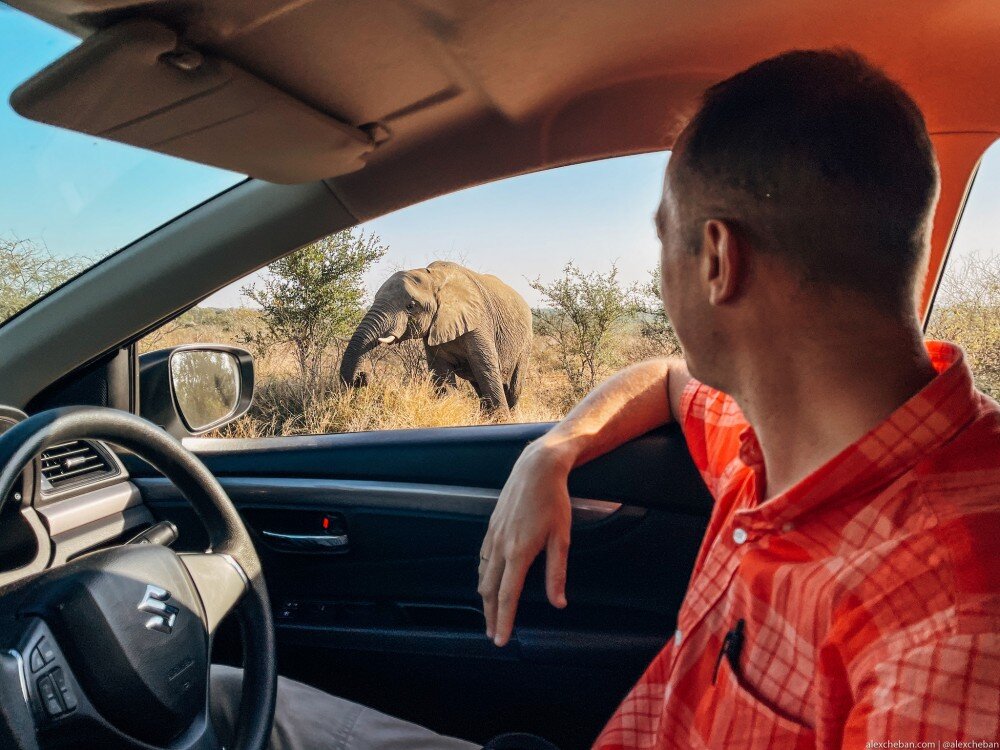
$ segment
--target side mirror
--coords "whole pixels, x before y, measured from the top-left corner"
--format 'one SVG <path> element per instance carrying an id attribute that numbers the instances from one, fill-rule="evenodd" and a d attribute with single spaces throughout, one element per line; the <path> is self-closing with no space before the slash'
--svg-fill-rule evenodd
<path id="1" fill-rule="evenodd" d="M 251 405 L 254 385 L 253 359 L 249 352 L 239 348 L 217 344 L 194 344 L 173 347 L 144 354 L 139 358 L 140 414 L 178 438 L 198 435 L 227 424 L 245 413 Z"/>

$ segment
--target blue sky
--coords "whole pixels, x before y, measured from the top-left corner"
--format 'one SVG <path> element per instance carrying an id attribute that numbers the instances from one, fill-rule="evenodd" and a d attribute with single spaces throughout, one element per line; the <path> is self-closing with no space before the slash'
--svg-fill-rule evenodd
<path id="1" fill-rule="evenodd" d="M 668 154 L 656 153 L 582 164 L 514 178 L 469 189 L 396 212 L 366 224 L 363 229 L 377 233 L 391 249 L 383 266 L 415 268 L 437 258 L 458 260 L 479 271 L 496 274 L 516 288 L 533 304 L 538 296 L 528 285 L 529 278 L 553 279 L 570 260 L 585 270 L 605 271 L 614 263 L 619 269 L 621 278 L 629 282 L 645 282 L 657 263 L 659 248 L 652 222 Z"/>
<path id="2" fill-rule="evenodd" d="M 475 269 L 503 277 L 535 304 L 538 300 L 527 279 L 555 277 L 569 260 L 588 271 L 605 271 L 615 262 L 626 282 L 645 282 L 656 261 L 658 249 L 651 218 L 658 198 L 667 154 L 659 153 L 572 166 L 477 187 L 417 205 L 365 224 L 363 230 L 377 233 L 390 249 L 385 261 L 369 276 L 372 289 L 393 270 L 421 266 L 437 258 L 457 260 Z M 5 101 L 20 82 L 74 46 L 76 39 L 0 4 L 0 88 L 5 100 L 0 109 L 0 237 L 40 241 L 54 254 L 98 257 L 111 252 L 243 178 L 233 174 L 30 122 L 16 115 Z M 953 256 L 972 252 L 995 253 L 1000 246 L 1000 147 L 994 146 L 985 157 L 957 236 Z M 208 299 L 206 305 L 241 305 L 238 283 Z"/>
<path id="3" fill-rule="evenodd" d="M 959 257 L 975 253 L 983 256 L 1000 254 L 1000 141 L 989 148 L 983 158 L 975 178 L 952 246 L 951 257 Z"/>
<path id="4" fill-rule="evenodd" d="M 0 91 L 3 97 L 0 116 L 0 237 L 42 242 L 54 255 L 99 257 L 110 253 L 203 200 L 241 180 L 241 176 L 28 121 L 13 112 L 7 100 L 18 84 L 73 47 L 79 40 L 0 3 Z"/>

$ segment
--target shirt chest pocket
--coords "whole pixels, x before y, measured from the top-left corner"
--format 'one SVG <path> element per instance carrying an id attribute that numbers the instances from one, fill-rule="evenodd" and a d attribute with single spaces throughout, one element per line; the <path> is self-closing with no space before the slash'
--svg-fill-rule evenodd
<path id="1" fill-rule="evenodd" d="M 715 684 L 698 705 L 694 726 L 709 748 L 744 748 L 748 750 L 812 750 L 815 746 L 815 733 L 811 728 L 776 710 L 759 698 L 753 689 L 734 673 L 727 659 L 721 659 Z"/>

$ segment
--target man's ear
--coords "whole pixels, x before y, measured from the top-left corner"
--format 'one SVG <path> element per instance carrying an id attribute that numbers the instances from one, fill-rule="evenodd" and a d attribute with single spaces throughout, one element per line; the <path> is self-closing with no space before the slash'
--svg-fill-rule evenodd
<path id="1" fill-rule="evenodd" d="M 708 291 L 708 301 L 714 305 L 723 305 L 733 302 L 741 292 L 748 261 L 749 248 L 742 237 L 734 228 L 732 224 L 722 220 L 710 219 L 703 224 L 702 247 L 702 277 Z"/>

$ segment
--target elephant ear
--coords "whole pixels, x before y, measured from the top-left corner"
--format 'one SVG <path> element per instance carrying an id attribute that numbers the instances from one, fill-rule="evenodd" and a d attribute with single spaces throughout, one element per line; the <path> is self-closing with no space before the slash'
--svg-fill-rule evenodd
<path id="1" fill-rule="evenodd" d="M 475 282 L 468 270 L 454 263 L 436 260 L 427 267 L 436 283 L 437 310 L 428 330 L 427 344 L 433 346 L 444 344 L 476 329 L 480 324 L 484 311 L 483 291 Z"/>

